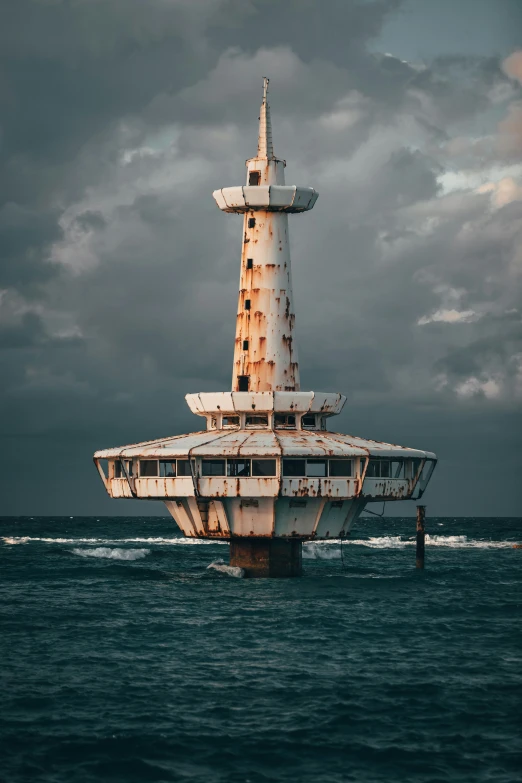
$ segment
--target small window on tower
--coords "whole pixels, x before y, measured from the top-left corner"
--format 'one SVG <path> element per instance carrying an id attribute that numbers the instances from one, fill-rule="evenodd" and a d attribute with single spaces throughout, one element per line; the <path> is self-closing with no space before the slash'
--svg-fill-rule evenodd
<path id="1" fill-rule="evenodd" d="M 246 267 L 248 269 L 252 269 L 253 267 L 253 259 L 248 257 Z"/>
<path id="2" fill-rule="evenodd" d="M 316 427 L 316 419 L 315 415 L 304 415 L 302 418 L 301 422 L 302 424 L 302 428 L 305 429 L 311 428 L 312 429 Z"/>
<path id="3" fill-rule="evenodd" d="M 256 221 L 254 217 L 252 217 L 248 219 L 248 228 L 254 228 L 256 223 Z"/>
<path id="4" fill-rule="evenodd" d="M 246 299 L 244 303 L 245 310 L 250 310 L 251 308 L 251 301 L 250 299 Z"/>
<path id="5" fill-rule="evenodd" d="M 243 375 L 239 375 L 238 378 L 238 391 L 241 391 L 248 392 L 249 388 L 249 376 Z"/>
<path id="6" fill-rule="evenodd" d="M 260 179 L 260 172 L 258 171 L 251 171 L 249 174 L 249 185 L 251 185 L 255 186 L 259 185 Z"/>
<path id="7" fill-rule="evenodd" d="M 234 427 L 239 426 L 240 422 L 239 416 L 229 415 L 224 415 L 222 418 L 222 427 Z"/>
<path id="8" fill-rule="evenodd" d="M 246 351 L 249 349 L 249 342 L 248 340 L 244 340 L 243 343 L 243 350 Z"/>

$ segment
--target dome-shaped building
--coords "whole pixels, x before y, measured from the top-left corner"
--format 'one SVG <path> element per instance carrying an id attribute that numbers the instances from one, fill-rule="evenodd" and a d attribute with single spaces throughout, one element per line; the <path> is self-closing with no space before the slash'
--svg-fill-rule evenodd
<path id="1" fill-rule="evenodd" d="M 294 337 L 294 318 L 287 214 L 311 210 L 319 195 L 313 188 L 284 185 L 284 162 L 274 156 L 265 78 L 256 157 L 247 161 L 247 185 L 217 189 L 213 195 L 221 211 L 243 214 L 242 255 L 232 383 L 232 392 L 188 394 L 186 398 L 191 411 L 205 420 L 206 428 L 195 433 L 97 451 L 93 458 L 111 498 L 161 499 L 186 537 L 230 540 L 230 563 L 244 568 L 246 576 L 298 576 L 301 572 L 302 541 L 345 537 L 368 501 L 389 501 L 421 498 L 437 462 L 433 453 L 327 431 L 327 420 L 340 413 L 346 399 L 342 394 L 300 390 L 298 357 Z"/>

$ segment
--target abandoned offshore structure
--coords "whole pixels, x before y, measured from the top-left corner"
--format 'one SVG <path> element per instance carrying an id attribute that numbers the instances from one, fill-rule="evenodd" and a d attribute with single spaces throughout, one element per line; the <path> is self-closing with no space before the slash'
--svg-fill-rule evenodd
<path id="1" fill-rule="evenodd" d="M 284 184 L 285 162 L 274 156 L 266 78 L 260 116 L 257 155 L 247 161 L 247 185 L 217 189 L 213 195 L 221 211 L 243 215 L 242 254 L 231 392 L 187 394 L 186 398 L 191 411 L 205 420 L 206 430 L 95 452 L 94 461 L 111 498 L 161 499 L 186 537 L 230 540 L 230 564 L 244 568 L 246 576 L 300 576 L 302 541 L 345 537 L 367 502 L 421 498 L 436 465 L 435 454 L 327 431 L 327 419 L 340 413 L 346 399 L 341 393 L 301 391 L 295 333 L 287 215 L 312 210 L 319 194 L 312 188 Z"/>

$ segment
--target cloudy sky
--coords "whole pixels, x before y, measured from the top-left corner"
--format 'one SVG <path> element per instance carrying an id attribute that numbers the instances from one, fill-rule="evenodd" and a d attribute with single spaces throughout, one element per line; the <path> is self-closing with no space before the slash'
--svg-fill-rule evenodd
<path id="1" fill-rule="evenodd" d="M 311 214 L 290 217 L 297 328 L 303 388 L 347 393 L 345 411 L 334 423 L 340 431 L 436 451 L 441 461 L 426 497 L 429 515 L 519 515 L 521 506 L 522 276 L 522 4 L 517 0 L 120 0 L 4 0 L 0 1 L 0 244 L 1 510 L 2 514 L 164 514 L 162 504 L 108 500 L 91 461 L 93 450 L 201 428 L 184 403 L 186 392 L 230 389 L 242 219 L 220 213 L 210 195 L 215 188 L 244 182 L 244 160 L 254 154 L 263 75 L 270 77 L 275 152 L 287 161 L 287 182 L 313 186 L 322 194 Z M 396 512 L 414 514 L 414 505 L 396 504 Z"/>

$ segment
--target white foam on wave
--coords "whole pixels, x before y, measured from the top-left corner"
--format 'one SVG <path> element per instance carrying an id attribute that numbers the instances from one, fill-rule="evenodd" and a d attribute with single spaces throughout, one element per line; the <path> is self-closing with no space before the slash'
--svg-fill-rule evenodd
<path id="1" fill-rule="evenodd" d="M 7 545 L 25 544 L 32 542 L 38 542 L 56 544 L 108 545 L 114 545 L 132 543 L 143 543 L 153 545 L 187 545 L 224 544 L 227 542 L 202 539 L 198 539 L 186 537 L 175 537 L 171 538 L 157 537 L 141 537 L 117 539 L 91 538 L 60 538 L 19 536 L 21 537 L 2 537 L 3 542 Z"/>
<path id="2" fill-rule="evenodd" d="M 245 574 L 245 570 L 237 566 L 232 566 L 225 564 L 223 560 L 219 558 L 219 560 L 213 562 L 207 566 L 207 569 L 215 570 L 236 578 L 244 578 Z"/>
<path id="3" fill-rule="evenodd" d="M 304 559 L 315 559 L 326 560 L 337 559 L 341 557 L 341 552 L 340 548 L 326 547 L 318 542 L 310 542 L 312 543 L 307 543 L 303 546 L 302 555 Z"/>
<path id="4" fill-rule="evenodd" d="M 91 557 L 115 560 L 132 561 L 143 558 L 150 553 L 150 549 L 129 549 L 102 547 L 98 547 L 93 549 L 84 549 L 76 548 L 71 551 L 75 554 L 84 557 Z"/>
<path id="5" fill-rule="evenodd" d="M 453 536 L 443 536 L 426 534 L 425 542 L 426 546 L 456 548 L 473 548 L 488 549 L 513 548 L 517 542 L 509 541 L 493 541 L 469 539 L 465 535 Z M 414 537 L 407 539 L 397 536 L 384 536 L 380 537 L 371 537 L 367 539 L 344 539 L 343 545 L 354 545 L 382 549 L 402 549 L 409 546 L 415 546 L 416 542 Z M 334 539 L 327 541 L 304 545 L 303 556 L 306 549 L 312 546 L 339 545 L 341 539 Z"/>

